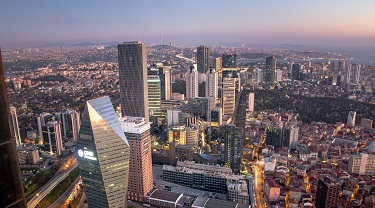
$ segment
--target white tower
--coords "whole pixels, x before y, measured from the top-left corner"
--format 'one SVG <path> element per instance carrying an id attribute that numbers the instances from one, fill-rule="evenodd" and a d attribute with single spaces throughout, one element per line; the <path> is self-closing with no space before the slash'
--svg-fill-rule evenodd
<path id="1" fill-rule="evenodd" d="M 197 69 L 193 66 L 192 65 L 186 74 L 186 95 L 187 99 L 196 98 L 198 97 L 198 73 Z"/>
<path id="2" fill-rule="evenodd" d="M 355 84 L 359 84 L 360 77 L 361 65 L 357 65 L 356 64 L 354 73 L 353 82 Z"/>
<path id="3" fill-rule="evenodd" d="M 351 67 L 352 66 L 348 64 L 346 68 L 345 74 L 344 81 L 345 84 L 349 84 L 350 80 Z"/>
<path id="4" fill-rule="evenodd" d="M 251 92 L 250 94 L 249 92 L 248 99 L 248 109 L 252 112 L 254 112 L 254 103 L 255 99 L 254 95 L 255 96 L 253 92 Z"/>
<path id="5" fill-rule="evenodd" d="M 211 68 L 206 72 L 205 95 L 207 97 L 214 97 L 215 99 L 218 98 L 218 75 L 215 69 Z"/>
<path id="6" fill-rule="evenodd" d="M 21 144 L 22 145 L 20 134 L 19 128 L 19 124 L 18 121 L 16 108 L 14 106 L 10 106 L 10 112 L 12 124 L 14 135 L 16 142 L 18 148 Z"/>
<path id="7" fill-rule="evenodd" d="M 347 125 L 351 125 L 355 126 L 356 114 L 356 112 L 354 111 L 349 111 L 347 123 Z"/>

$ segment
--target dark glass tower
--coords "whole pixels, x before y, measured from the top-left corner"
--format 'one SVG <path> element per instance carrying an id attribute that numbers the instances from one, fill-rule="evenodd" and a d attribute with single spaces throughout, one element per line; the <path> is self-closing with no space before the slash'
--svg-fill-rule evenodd
<path id="1" fill-rule="evenodd" d="M 219 128 L 218 162 L 219 164 L 229 166 L 236 174 L 240 173 L 242 156 L 243 146 L 245 135 L 243 128 L 239 128 L 231 124 L 227 124 L 229 125 L 224 125 Z"/>
<path id="2" fill-rule="evenodd" d="M 148 102 L 147 74 L 147 69 L 146 44 L 136 41 L 134 42 L 124 42 L 118 45 L 119 78 L 120 86 L 120 96 L 122 108 L 122 116 L 144 117 L 148 123 L 149 119 Z"/>
<path id="3" fill-rule="evenodd" d="M 0 51 L 0 208 L 21 208 L 26 207 L 24 196 L 23 184 L 22 183 L 20 171 L 18 158 L 18 154 L 16 148 L 16 142 L 13 134 L 10 117 L 10 110 L 8 102 L 5 79 L 4 71 L 2 63 L 1 50 Z"/>
<path id="4" fill-rule="evenodd" d="M 197 48 L 197 69 L 199 73 L 206 73 L 208 71 L 209 67 L 209 48 L 205 46 L 200 46 L 198 47 Z"/>
<path id="5" fill-rule="evenodd" d="M 276 70 L 276 58 L 273 56 L 269 56 L 271 57 L 266 58 L 266 67 L 265 78 L 265 82 L 269 85 L 273 85 L 275 83 L 276 79 L 276 74 L 275 76 Z"/>

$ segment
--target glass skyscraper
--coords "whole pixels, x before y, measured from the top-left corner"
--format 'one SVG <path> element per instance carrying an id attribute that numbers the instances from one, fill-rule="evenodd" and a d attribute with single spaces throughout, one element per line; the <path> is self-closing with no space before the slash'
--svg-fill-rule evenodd
<path id="1" fill-rule="evenodd" d="M 129 167 L 130 147 L 116 115 L 109 97 L 103 97 L 87 101 L 79 136 L 77 143 L 77 158 L 82 178 L 82 181 L 86 195 L 89 207 L 105 208 L 106 207 L 127 207 L 128 182 L 129 172 Z"/>
<path id="2" fill-rule="evenodd" d="M 133 42 L 124 42 L 118 45 L 119 78 L 120 86 L 120 96 L 122 108 L 122 116 L 144 117 L 148 123 L 149 119 L 148 102 L 147 75 L 147 67 L 146 46 L 145 44 L 137 41 Z"/>
<path id="3" fill-rule="evenodd" d="M 10 110 L 8 102 L 4 72 L 2 63 L 1 50 L 0 51 L 0 208 L 21 208 L 26 207 L 24 196 L 23 184 L 22 183 L 18 158 L 18 154 L 16 148 L 16 143 L 13 130 L 11 124 Z"/>
<path id="4" fill-rule="evenodd" d="M 209 60 L 210 56 L 209 52 L 209 48 L 205 46 L 201 46 L 197 47 L 197 71 L 200 73 L 206 73 L 208 71 L 209 67 Z"/>

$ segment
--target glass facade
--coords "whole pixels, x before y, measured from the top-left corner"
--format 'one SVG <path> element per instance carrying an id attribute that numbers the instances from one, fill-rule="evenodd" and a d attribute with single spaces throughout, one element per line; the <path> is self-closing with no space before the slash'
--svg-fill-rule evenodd
<path id="1" fill-rule="evenodd" d="M 147 75 L 147 69 L 146 44 L 139 42 L 125 42 L 118 45 L 119 78 L 120 86 L 120 96 L 122 108 L 122 115 L 125 116 L 144 117 L 148 123 L 149 119 L 148 104 Z"/>
<path id="2" fill-rule="evenodd" d="M 23 184 L 22 184 L 17 151 L 16 148 L 16 142 L 14 138 L 11 122 L 9 106 L 8 101 L 6 88 L 6 84 L 4 80 L 4 72 L 2 63 L 1 50 L 0 53 L 0 208 L 21 208 L 26 207 L 24 196 Z"/>
<path id="3" fill-rule="evenodd" d="M 148 81 L 147 79 L 148 87 L 148 103 L 150 114 L 155 117 L 160 117 L 161 115 L 161 84 L 159 76 L 155 75 L 148 75 Z"/>
<path id="4" fill-rule="evenodd" d="M 99 208 L 110 207 L 127 207 L 127 201 L 130 149 L 129 144 L 124 134 L 121 129 L 121 126 L 117 118 L 111 102 L 108 96 L 88 101 L 83 117 L 79 137 L 77 143 L 77 158 L 89 207 L 95 207 Z"/>

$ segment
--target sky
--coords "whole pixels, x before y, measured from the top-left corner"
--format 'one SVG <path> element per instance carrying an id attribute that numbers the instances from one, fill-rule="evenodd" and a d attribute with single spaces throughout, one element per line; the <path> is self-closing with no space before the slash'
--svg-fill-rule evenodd
<path id="1" fill-rule="evenodd" d="M 92 0 L 0 0 L 0 44 L 4 47 L 12 47 L 29 46 L 54 42 L 74 43 L 83 42 L 106 43 L 104 42 L 139 40 L 148 43 L 159 43 L 161 34 L 164 43 L 189 44 L 241 43 L 256 43 L 279 44 L 285 43 L 305 45 L 364 46 L 375 46 L 375 1 L 371 0 L 239 0 L 124 0 L 112 0 L 108 1 Z"/>

